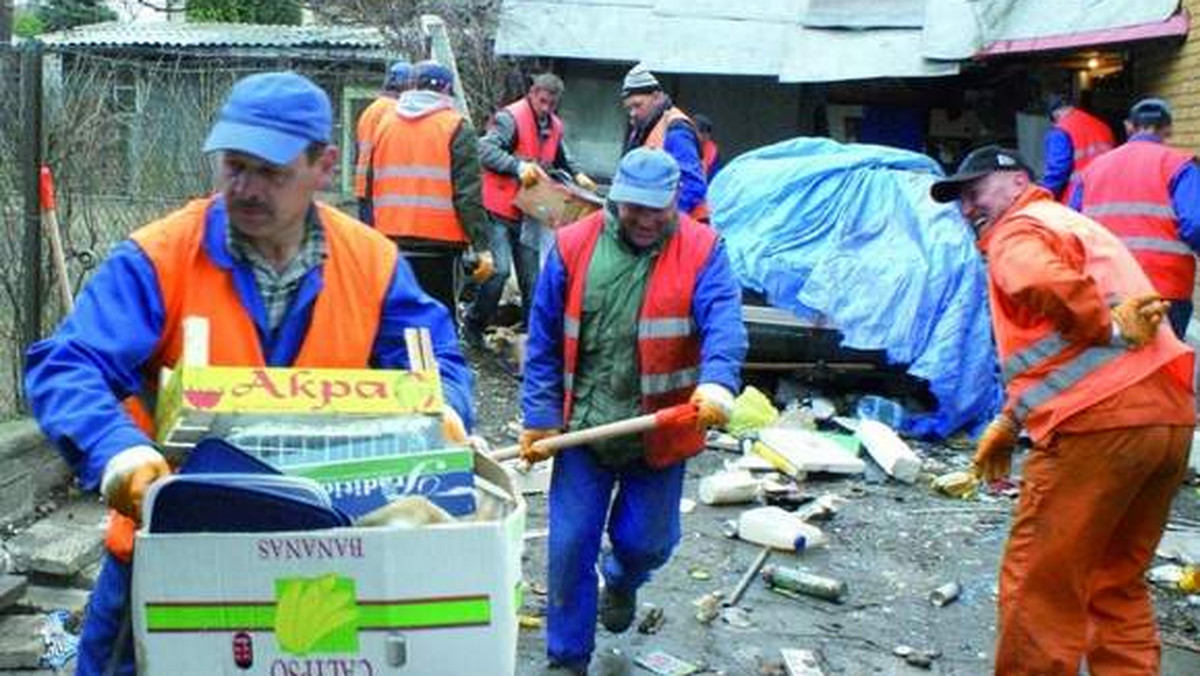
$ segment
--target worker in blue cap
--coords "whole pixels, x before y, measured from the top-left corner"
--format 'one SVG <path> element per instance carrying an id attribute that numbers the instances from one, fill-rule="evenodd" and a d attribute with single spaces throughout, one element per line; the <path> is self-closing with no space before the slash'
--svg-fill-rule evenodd
<path id="1" fill-rule="evenodd" d="M 29 347 L 24 381 L 29 404 L 41 427 L 79 477 L 85 489 L 99 491 L 111 509 L 106 555 L 83 622 L 77 674 L 134 674 L 129 598 L 133 539 L 148 488 L 171 471 L 171 463 L 156 446 L 157 430 L 143 402 L 155 401 L 160 369 L 177 367 L 181 358 L 183 318 L 204 317 L 215 340 L 208 347 L 210 366 L 333 368 L 409 368 L 405 329 L 429 328 L 444 391 L 443 427 L 447 438 L 462 440 L 471 421 L 471 380 L 448 312 L 421 290 L 408 266 L 388 239 L 313 197 L 328 184 L 337 164 L 338 151 L 331 143 L 332 110 L 326 93 L 305 77 L 289 71 L 251 75 L 235 83 L 205 143 L 203 151 L 215 155 L 218 191 L 130 234 L 94 274 L 73 309 L 52 336 Z"/>
<path id="2" fill-rule="evenodd" d="M 413 68 L 413 87 L 399 96 L 394 113 L 383 117 L 372 140 L 366 188 L 372 200 L 372 226 L 394 240 L 413 268 L 420 283 L 432 296 L 457 314 L 457 298 L 462 283 L 460 265 L 463 257 L 470 249 L 476 262 L 471 278 L 479 284 L 488 281 L 495 268 L 483 203 L 481 170 L 475 131 L 469 120 L 457 110 L 453 96 L 455 78 L 453 70 L 433 60 L 419 62 Z"/>
<path id="3" fill-rule="evenodd" d="M 400 94 L 412 88 L 413 78 L 413 66 L 407 61 L 401 60 L 393 63 L 389 66 L 383 85 L 377 97 L 360 115 L 356 127 L 356 157 L 354 181 L 354 194 L 359 204 L 359 219 L 366 223 L 372 223 L 371 202 L 366 190 L 367 182 L 367 173 L 371 151 L 371 142 L 380 120 L 387 114 L 395 110 L 396 101 Z"/>
<path id="4" fill-rule="evenodd" d="M 696 421 L 682 425 L 665 425 L 643 435 L 622 437 L 562 450 L 555 457 L 549 496 L 549 556 L 547 626 L 548 674 L 585 675 L 595 646 L 597 611 L 604 627 L 615 634 L 626 631 L 635 617 L 637 592 L 653 571 L 667 562 L 680 537 L 679 507 L 687 458 L 703 450 L 705 429 L 728 423 L 748 342 L 741 316 L 741 290 L 717 233 L 679 210 L 680 168 L 668 152 L 642 147 L 625 154 L 617 169 L 606 208 L 559 230 L 541 276 L 531 313 L 522 396 L 524 427 L 520 455 L 531 464 L 549 458 L 537 443 L 567 430 L 587 428 L 689 403 L 695 405 Z M 597 558 L 605 581 L 603 595 L 597 595 Z M 612 549 L 600 557 L 601 539 L 607 529 Z"/>
<path id="5" fill-rule="evenodd" d="M 1200 252 L 1200 174 L 1193 153 L 1166 145 L 1172 130 L 1172 109 L 1166 100 L 1151 97 L 1140 100 L 1132 106 L 1125 121 L 1128 139 L 1125 144 L 1098 158 L 1082 173 L 1070 205 L 1102 224 L 1123 240 L 1163 298 L 1169 301 L 1168 319 L 1177 337 L 1184 339 L 1193 311 L 1192 296 L 1195 282 L 1196 252 Z"/>

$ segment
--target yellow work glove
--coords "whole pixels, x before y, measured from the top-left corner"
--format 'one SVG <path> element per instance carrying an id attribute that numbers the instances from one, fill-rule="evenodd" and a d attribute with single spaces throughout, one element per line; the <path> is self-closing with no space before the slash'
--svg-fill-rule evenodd
<path id="1" fill-rule="evenodd" d="M 972 461 L 974 474 L 986 483 L 1007 477 L 1010 473 L 1012 453 L 1017 443 L 1019 428 L 1016 422 L 1007 415 L 1002 413 L 989 424 L 977 442 L 976 451 Z"/>
<path id="2" fill-rule="evenodd" d="M 478 284 L 482 284 L 492 277 L 495 272 L 495 268 L 494 257 L 490 251 L 485 251 L 477 254 L 477 264 L 471 275 L 471 279 Z"/>
<path id="3" fill-rule="evenodd" d="M 467 443 L 468 437 L 463 421 L 456 411 L 448 405 L 444 405 L 441 423 L 443 438 L 451 443 L 462 444 Z"/>
<path id="4" fill-rule="evenodd" d="M 552 429 L 524 428 L 520 435 L 520 457 L 525 462 L 532 465 L 550 458 L 555 453 L 550 450 L 543 450 L 534 448 L 534 444 L 541 440 L 560 435 L 562 431 L 556 428 Z"/>
<path id="5" fill-rule="evenodd" d="M 164 457 L 156 450 L 150 446 L 140 445 L 123 450 L 107 462 L 101 484 L 101 492 L 109 507 L 134 520 L 140 522 L 142 502 L 150 485 L 159 479 L 170 474 L 170 469 Z"/>
<path id="6" fill-rule="evenodd" d="M 575 183 L 581 188 L 590 192 L 596 192 L 598 185 L 588 176 L 582 172 L 578 172 L 574 177 Z"/>
<path id="7" fill-rule="evenodd" d="M 536 163 L 530 162 L 520 162 L 518 170 L 518 175 L 521 185 L 525 187 L 531 186 L 538 182 L 544 174 L 541 168 Z"/>
<path id="8" fill-rule="evenodd" d="M 722 386 L 714 383 L 702 383 L 696 387 L 689 401 L 698 407 L 696 427 L 702 431 L 712 427 L 723 427 L 728 424 L 734 405 L 734 396 L 729 390 Z"/>
<path id="9" fill-rule="evenodd" d="M 1121 338 L 1132 347 L 1139 348 L 1152 341 L 1170 305 L 1157 294 L 1148 294 L 1129 299 L 1111 308 L 1112 320 Z"/>

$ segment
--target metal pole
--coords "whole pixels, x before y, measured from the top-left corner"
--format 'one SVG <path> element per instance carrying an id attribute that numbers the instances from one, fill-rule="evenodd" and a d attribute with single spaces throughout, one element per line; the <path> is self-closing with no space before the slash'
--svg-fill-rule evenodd
<path id="1" fill-rule="evenodd" d="M 23 263 L 25 267 L 22 322 L 22 340 L 26 347 L 41 338 L 41 311 L 44 301 L 42 283 L 42 228 L 39 195 L 40 168 L 43 162 L 42 141 L 42 70 L 43 56 L 41 43 L 34 40 L 27 43 L 21 52 L 21 127 L 23 131 L 19 157 L 24 209 L 24 222 Z"/>

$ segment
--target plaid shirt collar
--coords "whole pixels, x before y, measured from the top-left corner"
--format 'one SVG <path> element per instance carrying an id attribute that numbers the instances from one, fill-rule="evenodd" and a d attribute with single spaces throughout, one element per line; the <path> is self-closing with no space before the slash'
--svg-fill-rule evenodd
<path id="1" fill-rule="evenodd" d="M 253 273 L 266 314 L 268 328 L 273 334 L 283 321 L 302 281 L 309 272 L 322 264 L 328 254 L 327 241 L 315 206 L 309 209 L 305 221 L 305 233 L 297 253 L 282 270 L 278 270 L 255 248 L 250 240 L 232 226 L 226 228 L 226 246 L 234 261 L 249 267 Z"/>

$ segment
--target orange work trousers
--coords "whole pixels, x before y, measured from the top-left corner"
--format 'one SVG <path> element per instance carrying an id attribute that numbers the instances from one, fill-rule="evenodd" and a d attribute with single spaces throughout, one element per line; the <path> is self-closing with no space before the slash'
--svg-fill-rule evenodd
<path id="1" fill-rule="evenodd" d="M 1158 675 L 1161 649 L 1153 609 L 1144 575 L 1162 534 L 1174 496 L 1185 474 L 1193 427 L 1159 425 L 1057 435 L 1033 449 L 1024 468 L 1022 489 L 1000 573 L 999 628 L 995 672 L 998 676 L 1077 676 L 1084 657 L 1093 676 Z"/>

